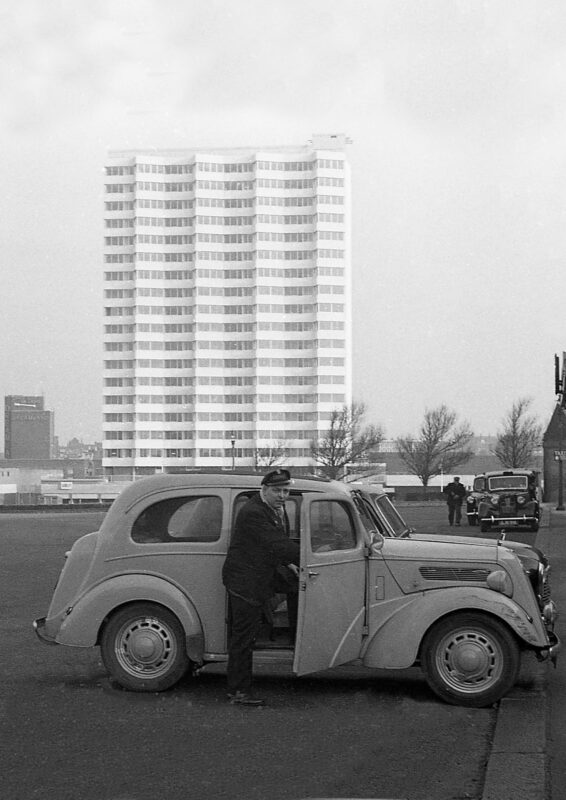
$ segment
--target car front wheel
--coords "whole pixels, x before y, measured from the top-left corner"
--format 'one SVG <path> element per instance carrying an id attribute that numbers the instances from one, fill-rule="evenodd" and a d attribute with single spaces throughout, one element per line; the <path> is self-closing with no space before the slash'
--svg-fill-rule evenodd
<path id="1" fill-rule="evenodd" d="M 461 613 L 439 621 L 427 634 L 423 643 L 421 661 L 425 676 L 432 690 L 441 698 L 450 704 L 472 707 L 484 707 L 493 704 L 506 694 L 516 681 L 520 665 L 520 651 L 513 634 L 498 620 L 474 613 Z"/>
<path id="2" fill-rule="evenodd" d="M 186 653 L 184 631 L 178 619 L 168 610 L 152 603 L 137 603 L 126 607 L 114 614 L 105 625 L 101 639 L 101 653 L 103 662 L 110 676 L 123 687 L 132 691 L 147 692 L 157 692 L 166 690 L 178 682 L 188 669 L 190 662 Z"/>

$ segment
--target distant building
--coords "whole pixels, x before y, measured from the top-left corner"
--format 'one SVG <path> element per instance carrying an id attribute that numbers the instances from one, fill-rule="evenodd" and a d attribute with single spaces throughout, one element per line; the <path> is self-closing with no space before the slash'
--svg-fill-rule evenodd
<path id="1" fill-rule="evenodd" d="M 327 428 L 332 411 L 351 402 L 351 345 L 350 176 L 345 135 L 317 135 L 299 146 L 129 151 L 110 151 L 105 177 L 103 466 L 105 475 L 126 478 L 183 468 L 253 468 L 264 449 L 283 448 L 288 466 L 312 470 L 311 441 Z"/>
<path id="2" fill-rule="evenodd" d="M 30 396 L 12 395 L 5 397 L 5 423 L 4 458 L 8 460 L 21 459 L 50 459 L 53 455 L 54 429 L 54 412 L 44 409 L 44 398 L 40 396 Z"/>
<path id="3" fill-rule="evenodd" d="M 556 502 L 559 498 L 559 493 L 560 480 L 562 480 L 562 498 L 566 498 L 566 492 L 564 492 L 564 472 L 563 463 L 566 458 L 566 408 L 559 402 L 555 407 L 543 437 L 544 461 L 544 500 L 548 502 Z"/>
<path id="4" fill-rule="evenodd" d="M 555 354 L 555 391 L 557 402 L 543 436 L 544 467 L 544 500 L 548 502 L 564 501 L 566 494 L 564 483 L 566 472 L 563 465 L 566 458 L 566 352 L 562 352 L 562 358 Z"/>
<path id="5" fill-rule="evenodd" d="M 498 436 L 491 436 L 479 435 L 472 438 L 468 446 L 476 456 L 492 456 L 498 440 Z"/>
<path id="6" fill-rule="evenodd" d="M 70 482 L 78 485 L 84 483 L 101 481 L 102 468 L 100 457 L 91 459 L 85 457 L 73 459 L 24 459 L 0 460 L 0 506 L 39 504 L 46 502 L 42 486 L 46 482 L 62 482 L 65 486 Z"/>

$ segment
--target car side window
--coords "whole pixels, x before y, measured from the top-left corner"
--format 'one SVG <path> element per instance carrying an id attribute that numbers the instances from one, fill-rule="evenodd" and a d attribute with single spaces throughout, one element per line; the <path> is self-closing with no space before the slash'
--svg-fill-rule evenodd
<path id="1" fill-rule="evenodd" d="M 136 520 L 132 528 L 132 539 L 139 543 L 174 542 L 209 542 L 216 541 L 220 538 L 222 523 L 222 499 L 216 495 L 173 498 L 157 502 L 143 511 Z"/>
<path id="2" fill-rule="evenodd" d="M 300 536 L 299 522 L 298 505 L 300 499 L 299 496 L 291 494 L 286 502 L 285 507 L 289 521 L 289 537 L 297 540 Z M 254 491 L 250 492 L 244 492 L 238 495 L 234 501 L 233 514 L 233 523 L 232 528 L 234 528 L 237 517 L 241 509 L 248 499 L 259 492 Z"/>
<path id="3" fill-rule="evenodd" d="M 310 526 L 311 546 L 312 552 L 324 552 L 356 548 L 356 530 L 350 509 L 347 504 L 332 500 L 314 500 L 310 507 Z"/>

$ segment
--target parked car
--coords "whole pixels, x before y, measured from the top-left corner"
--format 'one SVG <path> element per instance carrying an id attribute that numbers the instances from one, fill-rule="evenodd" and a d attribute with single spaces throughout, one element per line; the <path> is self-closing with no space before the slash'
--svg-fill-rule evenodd
<path id="1" fill-rule="evenodd" d="M 473 482 L 471 491 L 466 498 L 466 511 L 468 524 L 471 526 L 476 526 L 478 519 L 478 502 L 485 492 L 486 479 L 484 474 L 475 477 Z"/>
<path id="2" fill-rule="evenodd" d="M 503 529 L 525 527 L 537 532 L 540 524 L 540 484 L 538 471 L 526 469 L 510 469 L 485 473 L 474 478 L 474 494 L 477 510 L 477 517 L 483 533 L 491 529 Z"/>
<path id="3" fill-rule="evenodd" d="M 409 528 L 385 493 L 354 488 L 334 481 L 295 479 L 287 505 L 292 536 L 300 542 L 299 612 L 296 639 L 290 639 L 283 596 L 263 637 L 256 642 L 255 660 L 290 667 L 298 677 L 353 661 L 377 669 L 402 669 L 419 663 L 432 690 L 448 703 L 479 707 L 494 703 L 512 687 L 518 674 L 522 650 L 533 650 L 540 659 L 556 659 L 560 644 L 553 631 L 556 609 L 550 595 L 548 559 L 541 553 L 523 544 L 465 537 L 417 534 Z M 152 692 L 166 690 L 186 675 L 227 659 L 226 598 L 221 571 L 236 516 L 243 503 L 260 488 L 261 476 L 228 473 L 160 475 L 135 481 L 121 493 L 107 513 L 99 530 L 78 539 L 68 553 L 47 614 L 33 623 L 42 642 L 79 647 L 99 646 L 107 672 L 118 684 L 130 690 Z"/>

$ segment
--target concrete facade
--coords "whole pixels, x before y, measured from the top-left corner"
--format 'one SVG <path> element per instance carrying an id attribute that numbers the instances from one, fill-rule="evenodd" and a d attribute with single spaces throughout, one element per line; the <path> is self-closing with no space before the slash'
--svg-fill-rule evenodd
<path id="1" fill-rule="evenodd" d="M 302 146 L 170 151 L 111 151 L 105 177 L 105 249 L 103 459 L 105 475 L 130 477 L 182 467 L 252 467 L 260 465 L 263 453 L 281 449 L 286 464 L 305 468 L 311 465 L 310 445 L 319 430 L 326 430 L 331 411 L 351 402 L 350 176 L 346 152 L 348 141 L 343 135 L 319 135 Z"/>

